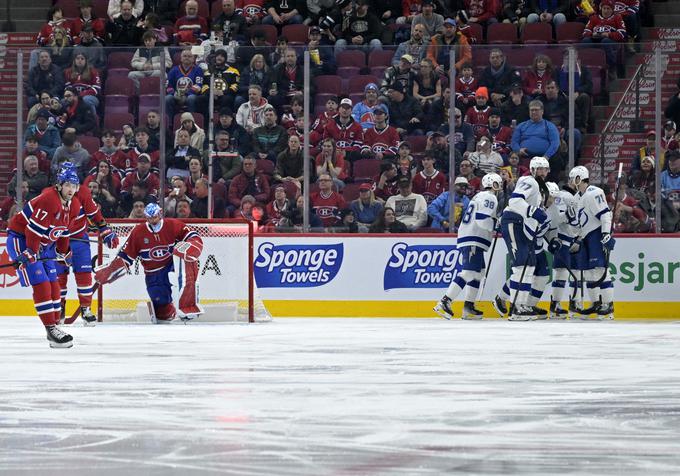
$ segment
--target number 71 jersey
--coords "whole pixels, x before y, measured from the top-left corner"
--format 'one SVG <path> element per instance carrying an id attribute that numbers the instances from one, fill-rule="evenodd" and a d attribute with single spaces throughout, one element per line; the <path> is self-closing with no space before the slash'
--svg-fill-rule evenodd
<path id="1" fill-rule="evenodd" d="M 494 234 L 498 204 L 496 196 L 492 193 L 487 191 L 482 191 L 475 195 L 470 202 L 462 218 L 458 233 L 457 248 L 476 246 L 485 250 L 489 249 Z"/>

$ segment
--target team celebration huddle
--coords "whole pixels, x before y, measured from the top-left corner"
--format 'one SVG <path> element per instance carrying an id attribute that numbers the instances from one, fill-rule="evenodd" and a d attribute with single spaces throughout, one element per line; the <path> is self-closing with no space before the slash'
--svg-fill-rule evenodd
<path id="1" fill-rule="evenodd" d="M 492 303 L 499 315 L 513 321 L 526 321 L 540 319 L 613 319 L 613 284 L 608 274 L 609 256 L 614 247 L 615 241 L 612 236 L 612 212 L 609 208 L 603 190 L 589 184 L 589 170 L 581 165 L 570 170 L 568 184 L 563 191 L 555 183 L 544 181 L 549 171 L 548 159 L 534 156 L 530 163 L 530 174 L 519 179 L 504 211 L 498 216 L 498 194 L 502 188 L 502 178 L 493 172 L 482 177 L 482 191 L 472 199 L 462 218 L 457 240 L 459 255 L 456 273 L 445 294 L 433 310 L 445 319 L 454 318 L 452 303 L 462 292 L 464 303 L 461 319 L 471 320 L 482 319 L 484 313 L 475 307 L 486 281 L 488 270 L 484 255 L 491 248 L 488 265 L 492 262 L 496 241 L 500 232 L 507 247 L 511 267 L 509 279 L 500 288 Z M 552 258 L 552 280 L 549 311 L 538 307 L 550 280 L 548 253 Z M 568 309 L 563 308 L 561 302 L 569 301 Z"/>

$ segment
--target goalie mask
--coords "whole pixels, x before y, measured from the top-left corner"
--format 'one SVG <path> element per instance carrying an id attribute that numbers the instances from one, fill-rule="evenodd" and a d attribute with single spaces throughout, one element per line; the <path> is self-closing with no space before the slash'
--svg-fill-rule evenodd
<path id="1" fill-rule="evenodd" d="M 144 210 L 144 214 L 147 219 L 147 223 L 150 228 L 154 233 L 158 233 L 162 227 L 163 223 L 162 216 L 162 209 L 158 204 L 154 203 L 149 203 Z"/>

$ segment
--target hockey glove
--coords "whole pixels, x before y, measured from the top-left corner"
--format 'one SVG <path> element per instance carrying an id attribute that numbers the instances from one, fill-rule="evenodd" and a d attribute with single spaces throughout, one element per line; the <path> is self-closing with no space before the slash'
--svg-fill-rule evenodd
<path id="1" fill-rule="evenodd" d="M 543 209 L 535 207 L 530 207 L 527 211 L 527 215 L 542 224 L 543 223 L 547 220 L 547 215 Z"/>
<path id="2" fill-rule="evenodd" d="M 548 249 L 549 252 L 554 255 L 558 252 L 562 245 L 560 241 L 556 238 L 554 238 L 549 242 Z"/>
<path id="3" fill-rule="evenodd" d="M 565 214 L 569 224 L 574 226 L 578 224 L 577 219 L 576 211 L 574 207 L 570 206 L 566 208 L 566 210 Z"/>
<path id="4" fill-rule="evenodd" d="M 578 253 L 581 247 L 581 244 L 579 240 L 573 242 L 569 249 L 570 254 L 574 254 Z"/>
<path id="5" fill-rule="evenodd" d="M 67 267 L 70 267 L 72 264 L 72 252 L 73 251 L 69 250 L 65 253 L 61 253 L 57 251 L 56 254 L 56 260 L 62 264 Z"/>
<path id="6" fill-rule="evenodd" d="M 128 269 L 127 264 L 119 255 L 110 262 L 110 263 L 96 267 L 94 270 L 95 281 L 101 285 L 112 283 L 127 273 Z"/>
<path id="7" fill-rule="evenodd" d="M 603 233 L 602 237 L 601 242 L 605 250 L 613 251 L 615 244 L 616 240 L 612 237 L 610 233 Z"/>
<path id="8" fill-rule="evenodd" d="M 173 251 L 173 254 L 178 257 L 185 261 L 191 262 L 192 261 L 196 261 L 199 259 L 202 248 L 202 243 L 194 240 L 188 241 L 181 241 L 175 244 Z"/>
<path id="9" fill-rule="evenodd" d="M 29 265 L 34 263 L 37 261 L 37 257 L 35 253 L 31 250 L 27 248 L 27 249 L 17 256 L 15 260 L 15 264 L 17 268 L 24 269 Z"/>
<path id="10" fill-rule="evenodd" d="M 109 249 L 116 249 L 119 245 L 119 240 L 116 233 L 108 226 L 104 226 L 99 229 L 100 235 L 103 241 Z"/>

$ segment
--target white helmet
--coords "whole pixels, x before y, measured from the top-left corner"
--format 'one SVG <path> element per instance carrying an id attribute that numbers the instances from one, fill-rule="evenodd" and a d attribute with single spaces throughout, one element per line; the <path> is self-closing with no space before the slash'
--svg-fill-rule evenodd
<path id="1" fill-rule="evenodd" d="M 569 176 L 569 181 L 574 184 L 577 185 L 583 181 L 589 179 L 589 172 L 587 168 L 583 166 L 576 166 L 570 171 Z"/>
<path id="2" fill-rule="evenodd" d="M 530 171 L 532 175 L 535 174 L 536 169 L 541 168 L 545 168 L 549 170 L 550 166 L 548 161 L 545 157 L 541 156 L 536 156 L 531 159 L 530 164 Z"/>
<path id="3" fill-rule="evenodd" d="M 501 176 L 495 173 L 488 173 L 482 177 L 481 184 L 483 189 L 490 188 L 496 190 L 500 190 L 502 187 L 502 180 Z"/>
<path id="4" fill-rule="evenodd" d="M 559 187 L 556 183 L 552 182 L 546 182 L 545 184 L 549 191 L 550 196 L 552 197 L 556 197 L 559 195 L 559 191 L 560 191 Z"/>

